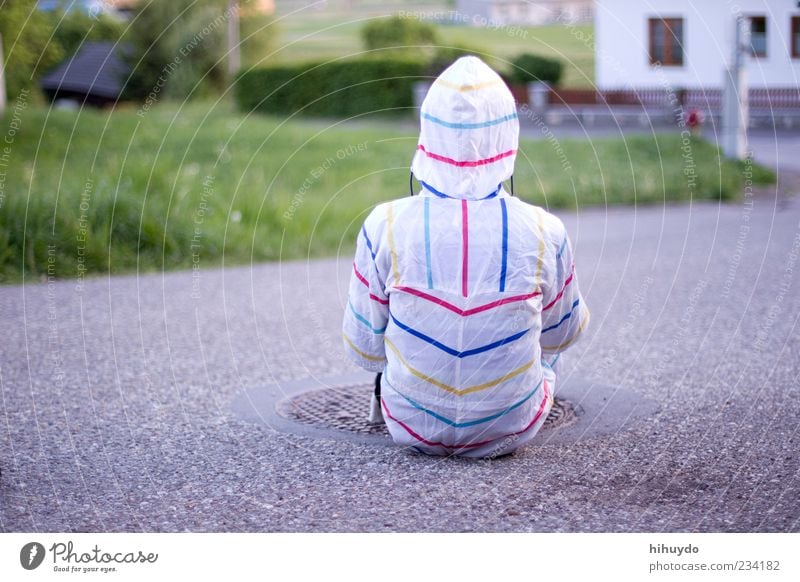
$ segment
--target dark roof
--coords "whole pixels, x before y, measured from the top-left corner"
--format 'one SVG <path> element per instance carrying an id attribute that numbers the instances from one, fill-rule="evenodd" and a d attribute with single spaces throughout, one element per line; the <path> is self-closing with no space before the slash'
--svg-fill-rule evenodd
<path id="1" fill-rule="evenodd" d="M 95 96 L 114 98 L 119 97 L 125 79 L 130 71 L 130 66 L 121 58 L 121 49 L 112 42 L 85 42 L 75 55 L 67 59 L 52 71 L 42 77 L 40 85 L 43 90 L 56 92 L 61 91 L 79 92 Z"/>

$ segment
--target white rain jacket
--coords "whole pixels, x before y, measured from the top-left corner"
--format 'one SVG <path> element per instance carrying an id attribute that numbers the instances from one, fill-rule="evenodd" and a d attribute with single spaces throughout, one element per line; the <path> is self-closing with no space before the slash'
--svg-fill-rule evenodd
<path id="1" fill-rule="evenodd" d="M 442 73 L 430 89 L 421 107 L 421 132 L 411 171 L 424 187 L 420 195 L 381 204 L 371 212 L 360 231 L 343 325 L 344 346 L 354 361 L 368 371 L 383 372 L 382 411 L 394 441 L 430 454 L 490 457 L 509 453 L 531 439 L 541 427 L 552 405 L 556 376 L 549 364 L 585 330 L 590 316 L 578 289 L 570 242 L 562 222 L 548 212 L 509 195 L 500 184 L 512 176 L 518 144 L 519 125 L 514 99 L 500 76 L 476 57 L 462 57 Z"/>

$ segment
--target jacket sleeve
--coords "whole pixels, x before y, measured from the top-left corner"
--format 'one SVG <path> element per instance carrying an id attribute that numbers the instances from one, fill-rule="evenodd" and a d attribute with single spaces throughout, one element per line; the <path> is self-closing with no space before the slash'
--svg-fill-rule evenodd
<path id="1" fill-rule="evenodd" d="M 588 325 L 590 316 L 589 311 L 580 293 L 570 240 L 565 230 L 561 224 L 560 242 L 555 253 L 554 274 L 546 279 L 551 283 L 543 291 L 542 329 L 540 343 L 544 355 L 557 354 L 566 349 L 575 342 Z"/>
<path id="2" fill-rule="evenodd" d="M 343 324 L 343 337 L 345 349 L 352 361 L 368 371 L 382 372 L 386 363 L 384 341 L 384 335 L 389 315 L 389 301 L 375 261 L 376 248 L 368 233 L 369 218 L 361 229 L 357 238 L 357 246 L 350 279 L 348 301 L 345 310 Z"/>

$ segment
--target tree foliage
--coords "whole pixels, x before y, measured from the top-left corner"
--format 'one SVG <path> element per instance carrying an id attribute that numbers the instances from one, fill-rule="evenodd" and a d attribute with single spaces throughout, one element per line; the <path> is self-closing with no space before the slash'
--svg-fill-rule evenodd
<path id="1" fill-rule="evenodd" d="M 242 12 L 240 20 L 241 56 L 242 66 L 246 67 L 263 63 L 274 49 L 276 37 L 278 33 L 276 21 L 272 16 L 252 10 Z"/>
<path id="2" fill-rule="evenodd" d="M 58 42 L 51 39 L 52 25 L 50 18 L 47 14 L 38 10 L 36 0 L 14 0 L 0 3 L 0 34 L 2 38 L 4 62 L 0 64 L 4 68 L 8 98 L 13 99 L 23 90 L 35 87 L 37 79 L 60 61 L 64 55 L 63 47 Z"/>
<path id="3" fill-rule="evenodd" d="M 143 98 L 159 83 L 163 85 L 163 95 L 177 98 L 218 93 L 227 86 L 227 29 L 230 16 L 228 0 L 169 0 L 171 1 L 141 3 L 133 18 L 128 32 L 125 36 L 126 44 L 132 48 L 129 60 L 133 68 L 125 90 L 128 97 Z M 275 33 L 269 17 L 251 10 L 241 9 L 240 13 L 241 47 L 245 62 L 255 60 L 268 50 Z"/>
<path id="4" fill-rule="evenodd" d="M 105 13 L 100 13 L 96 15 L 92 15 L 80 9 L 74 9 L 66 10 L 63 6 L 48 13 L 53 31 L 53 41 L 60 44 L 64 57 L 72 56 L 83 43 L 94 41 L 115 41 L 119 40 L 124 29 L 123 23 Z"/>

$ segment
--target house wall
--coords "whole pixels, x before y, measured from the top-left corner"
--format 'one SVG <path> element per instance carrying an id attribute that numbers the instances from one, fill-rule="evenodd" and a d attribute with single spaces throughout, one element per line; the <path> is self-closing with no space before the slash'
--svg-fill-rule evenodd
<path id="1" fill-rule="evenodd" d="M 800 87 L 800 59 L 792 59 L 790 48 L 790 15 L 800 16 L 797 0 L 596 0 L 595 7 L 596 84 L 601 89 L 668 86 L 691 88 L 721 88 L 725 71 L 732 58 L 736 10 L 743 15 L 763 15 L 767 17 L 767 35 L 768 49 L 766 58 L 746 57 L 747 76 L 750 87 Z M 650 65 L 648 50 L 648 19 L 654 17 L 682 17 L 684 29 L 684 66 L 667 66 L 657 67 Z"/>

